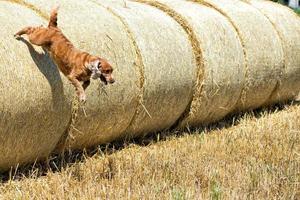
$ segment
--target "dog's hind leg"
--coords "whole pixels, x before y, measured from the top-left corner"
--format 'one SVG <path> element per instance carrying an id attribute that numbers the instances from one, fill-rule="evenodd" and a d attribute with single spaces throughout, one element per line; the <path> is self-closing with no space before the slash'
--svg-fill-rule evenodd
<path id="1" fill-rule="evenodd" d="M 46 30 L 38 30 L 40 31 L 35 31 L 28 35 L 29 41 L 33 44 L 39 46 L 46 46 L 51 44 L 51 42 L 49 38 L 47 36 Z"/>
<path id="2" fill-rule="evenodd" d="M 15 34 L 13 35 L 16 37 L 21 36 L 25 34 L 29 35 L 29 34 L 33 32 L 35 28 L 33 27 L 26 27 L 22 29 Z"/>
<path id="3" fill-rule="evenodd" d="M 21 30 L 14 35 L 17 38 L 25 34 L 28 35 L 29 40 L 31 43 L 36 45 L 41 46 L 47 45 L 50 41 L 48 37 L 47 36 L 47 29 L 41 26 L 39 27 L 26 27 Z"/>

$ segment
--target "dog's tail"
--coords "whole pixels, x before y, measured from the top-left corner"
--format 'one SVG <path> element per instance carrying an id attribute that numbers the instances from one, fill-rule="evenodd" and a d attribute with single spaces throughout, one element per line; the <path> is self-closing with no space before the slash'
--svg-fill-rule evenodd
<path id="1" fill-rule="evenodd" d="M 57 18 L 59 6 L 58 6 L 54 8 L 51 12 L 50 20 L 48 25 L 49 29 L 51 27 L 57 27 Z"/>

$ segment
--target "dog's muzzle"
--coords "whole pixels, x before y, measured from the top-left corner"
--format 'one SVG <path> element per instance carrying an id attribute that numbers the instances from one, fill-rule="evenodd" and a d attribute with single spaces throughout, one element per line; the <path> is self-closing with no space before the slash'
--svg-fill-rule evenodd
<path id="1" fill-rule="evenodd" d="M 106 75 L 101 74 L 100 79 L 106 86 L 109 82 L 109 84 L 112 84 L 116 81 L 110 76 L 111 77 L 104 76 Z"/>

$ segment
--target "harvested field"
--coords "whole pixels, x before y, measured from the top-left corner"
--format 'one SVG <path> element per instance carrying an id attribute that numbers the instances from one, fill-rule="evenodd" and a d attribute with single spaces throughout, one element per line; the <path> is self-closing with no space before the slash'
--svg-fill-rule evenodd
<path id="1" fill-rule="evenodd" d="M 184 132 L 163 133 L 155 137 L 143 139 L 146 144 L 139 143 L 103 148 L 93 155 L 82 155 L 73 154 L 73 159 L 66 157 L 69 162 L 62 165 L 58 158 L 50 162 L 51 168 L 28 167 L 30 173 L 23 177 L 22 172 L 16 173 L 12 171 L 11 176 L 15 178 L 0 185 L 0 199 L 42 199 L 46 198 L 55 199 L 174 199 L 300 199 L 300 192 L 300 105 L 294 105 L 257 112 L 245 114 L 236 118 L 231 118 L 214 125 L 206 130 L 195 130 L 190 133 Z"/>

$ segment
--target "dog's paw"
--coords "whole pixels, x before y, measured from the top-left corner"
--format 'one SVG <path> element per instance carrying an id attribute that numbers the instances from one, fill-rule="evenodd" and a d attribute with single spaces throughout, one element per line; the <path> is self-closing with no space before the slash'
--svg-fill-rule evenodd
<path id="1" fill-rule="evenodd" d="M 14 34 L 14 38 L 18 40 L 20 40 L 22 37 L 20 35 L 16 34 Z"/>
<path id="2" fill-rule="evenodd" d="M 86 95 L 85 94 L 81 94 L 79 97 L 79 99 L 80 103 L 85 104 L 86 102 Z"/>

